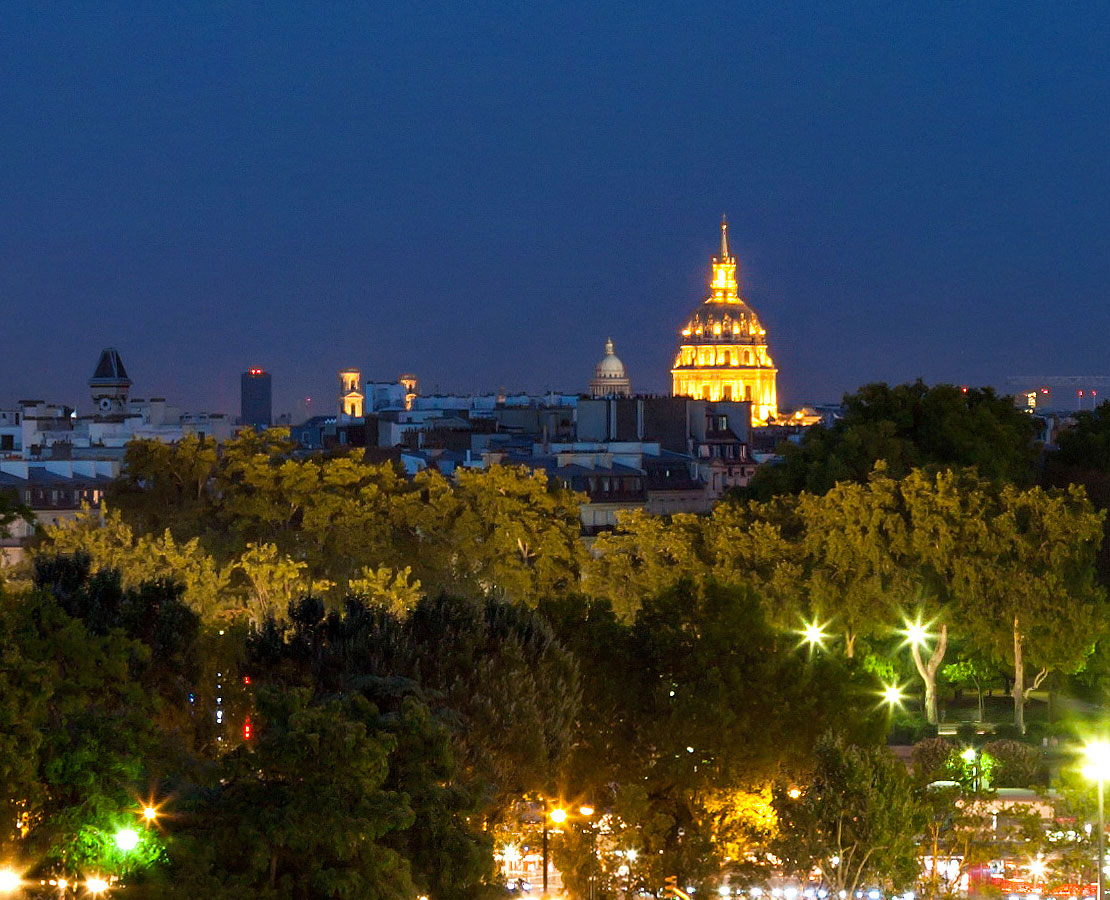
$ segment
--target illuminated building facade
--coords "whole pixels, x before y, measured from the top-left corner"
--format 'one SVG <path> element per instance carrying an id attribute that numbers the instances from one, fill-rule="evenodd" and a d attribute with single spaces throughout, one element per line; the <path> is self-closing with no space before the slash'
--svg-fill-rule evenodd
<path id="1" fill-rule="evenodd" d="M 776 380 L 777 371 L 769 353 L 765 331 L 756 314 L 740 294 L 736 259 L 730 254 L 726 221 L 723 217 L 721 227 L 721 256 L 712 259 L 712 277 L 709 296 L 694 312 L 681 331 L 681 341 L 672 370 L 674 395 L 712 401 L 752 401 L 752 425 L 764 424 L 777 417 Z"/>
<path id="2" fill-rule="evenodd" d="M 365 395 L 361 388 L 361 370 L 353 368 L 346 368 L 339 371 L 340 393 L 338 399 L 339 414 L 341 418 L 352 419 L 363 419 Z"/>

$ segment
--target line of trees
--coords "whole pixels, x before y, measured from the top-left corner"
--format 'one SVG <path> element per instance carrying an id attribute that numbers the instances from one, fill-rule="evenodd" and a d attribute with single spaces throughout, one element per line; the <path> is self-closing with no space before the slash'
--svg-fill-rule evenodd
<path id="1" fill-rule="evenodd" d="M 989 393 L 918 386 L 864 388 L 835 429 L 810 432 L 784 465 L 706 516 L 630 514 L 588 549 L 579 538 L 579 497 L 528 471 L 504 467 L 406 479 L 391 465 L 369 465 L 355 455 L 299 457 L 284 432 L 247 433 L 221 447 L 191 438 L 172 446 L 140 441 L 128 447 L 126 476 L 110 490 L 107 507 L 45 530 L 32 583 L 0 597 L 0 640 L 5 641 L 0 781 L 16 825 L 4 838 L 7 854 L 44 873 L 98 867 L 126 877 L 133 896 L 382 897 L 482 897 L 498 893 L 491 834 L 520 800 L 579 798 L 604 813 L 567 829 L 555 850 L 569 886 L 581 896 L 636 884 L 652 890 L 676 872 L 690 885 L 710 886 L 769 852 L 801 870 L 828 855 L 854 859 L 853 884 L 884 871 L 900 886 L 931 808 L 922 794 L 869 827 L 897 838 L 888 855 L 867 854 L 867 832 L 849 836 L 827 803 L 830 790 L 849 804 L 853 784 L 884 784 L 894 797 L 905 786 L 880 745 L 891 724 L 877 689 L 916 670 L 930 721 L 938 719 L 941 677 L 979 683 L 1008 675 L 1019 728 L 1030 691 L 1085 669 L 1104 633 L 1105 596 L 1096 567 L 1104 517 L 1080 488 L 1036 486 L 1028 418 Z M 144 828 L 140 853 L 121 855 L 108 838 L 146 796 L 169 800 L 157 827 Z M 598 851 L 602 827 L 606 846 L 637 851 L 619 858 Z"/>

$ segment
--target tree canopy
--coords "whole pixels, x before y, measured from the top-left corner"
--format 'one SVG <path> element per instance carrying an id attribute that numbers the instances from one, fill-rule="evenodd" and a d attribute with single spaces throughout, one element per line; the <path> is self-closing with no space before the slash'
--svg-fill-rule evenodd
<path id="1" fill-rule="evenodd" d="M 1025 486 L 1032 483 L 1036 474 L 1037 449 L 1033 445 L 1035 429 L 1031 416 L 1017 409 L 1008 397 L 998 397 L 991 388 L 969 388 L 940 384 L 930 387 L 920 381 L 891 387 L 882 383 L 866 385 L 843 398 L 844 416 L 829 429 L 818 425 L 807 429 L 799 444 L 785 443 L 778 448 L 784 457 L 782 464 L 760 467 L 752 483 L 749 494 L 759 498 L 804 491 L 821 495 L 842 481 L 866 481 L 877 461 L 884 461 L 892 477 L 901 478 L 917 467 L 975 467 L 986 479 Z"/>

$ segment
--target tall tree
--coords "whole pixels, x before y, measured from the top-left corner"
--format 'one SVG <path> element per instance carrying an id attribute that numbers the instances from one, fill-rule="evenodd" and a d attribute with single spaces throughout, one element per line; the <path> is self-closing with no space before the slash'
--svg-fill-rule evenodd
<path id="1" fill-rule="evenodd" d="M 778 836 L 771 847 L 788 872 L 804 880 L 815 870 L 830 893 L 852 896 L 861 888 L 872 886 L 894 893 L 912 885 L 918 876 L 917 839 L 925 822 L 925 811 L 903 764 L 884 748 L 867 748 L 848 744 L 841 738 L 828 734 L 818 743 L 814 768 L 797 791 L 779 786 L 773 804 L 778 820 Z"/>
<path id="2" fill-rule="evenodd" d="M 1019 490 L 1008 486 L 1000 493 L 977 552 L 958 557 L 952 576 L 962 597 L 973 640 L 995 659 L 1013 666 L 1014 725 L 1024 730 L 1024 707 L 1030 695 L 1052 671 L 1075 672 L 1085 664 L 1103 630 L 1106 595 L 1096 581 L 1095 558 L 1102 533 L 1104 512 L 1095 511 L 1081 487 L 1073 486 L 1065 491 Z M 1026 676 L 1027 664 L 1038 670 L 1030 681 Z"/>
<path id="3" fill-rule="evenodd" d="M 371 727 L 377 711 L 361 697 L 314 702 L 307 691 L 264 690 L 259 691 L 256 736 L 223 758 L 213 772 L 208 790 L 187 792 L 178 805 L 183 822 L 170 846 L 168 883 L 160 886 L 160 895 L 176 898 L 210 897 L 220 899 L 246 896 L 276 900 L 325 900 L 360 897 L 369 900 L 407 900 L 416 894 L 406 859 L 385 843 L 387 836 L 410 825 L 413 816 L 406 795 L 385 788 L 395 739 Z"/>
<path id="4" fill-rule="evenodd" d="M 866 481 L 877 461 L 884 460 L 892 477 L 901 478 L 917 467 L 975 467 L 988 480 L 1029 485 L 1034 477 L 1037 452 L 1033 444 L 1035 429 L 1030 417 L 1014 407 L 1009 398 L 997 396 L 991 388 L 969 389 L 943 384 L 930 387 L 919 381 L 904 385 L 869 384 L 844 398 L 844 416 L 830 428 L 815 426 L 807 430 L 800 444 L 785 443 L 779 448 L 785 459 L 781 465 L 761 467 L 750 488 L 751 496 L 764 497 L 782 493 L 824 493 L 839 481 Z"/>

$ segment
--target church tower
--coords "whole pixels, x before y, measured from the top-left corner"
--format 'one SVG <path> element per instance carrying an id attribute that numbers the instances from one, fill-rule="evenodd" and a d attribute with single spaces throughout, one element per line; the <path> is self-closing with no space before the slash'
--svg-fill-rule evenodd
<path id="1" fill-rule="evenodd" d="M 92 401 L 100 415 L 121 415 L 126 411 L 132 382 L 125 369 L 119 351 L 114 348 L 107 348 L 102 351 L 93 375 L 88 382 Z"/>
<path id="2" fill-rule="evenodd" d="M 755 312 L 741 296 L 736 259 L 729 250 L 727 218 L 722 217 L 720 256 L 712 259 L 709 295 L 694 311 L 682 330 L 672 372 L 674 395 L 714 401 L 731 400 L 752 402 L 752 425 L 763 425 L 777 416 L 776 383 L 777 370 L 770 355 L 765 331 Z"/>
<path id="3" fill-rule="evenodd" d="M 339 371 L 340 391 L 338 402 L 340 420 L 358 419 L 364 417 L 364 406 L 365 396 L 360 386 L 361 374 L 360 369 L 346 368 Z"/>

